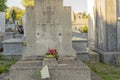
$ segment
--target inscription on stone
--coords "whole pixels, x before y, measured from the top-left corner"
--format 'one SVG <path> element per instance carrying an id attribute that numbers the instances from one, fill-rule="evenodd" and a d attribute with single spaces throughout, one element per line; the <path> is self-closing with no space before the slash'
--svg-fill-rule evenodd
<path id="1" fill-rule="evenodd" d="M 47 7 L 46 10 L 47 11 L 43 11 L 43 15 L 47 15 L 47 23 L 50 23 L 51 19 L 51 15 L 54 15 L 54 13 L 51 9 L 51 7 Z"/>
<path id="2" fill-rule="evenodd" d="M 27 47 L 24 52 L 23 55 L 23 57 L 30 56 L 44 56 L 46 52 L 48 49 L 49 48 L 53 49 L 57 49 L 58 52 L 60 56 L 76 56 L 75 52 L 72 47 L 72 34 L 71 27 L 72 29 L 71 20 L 71 8 L 69 7 L 64 7 L 62 6 L 62 0 L 35 0 L 35 4 L 34 8 L 28 7 L 26 9 L 26 14 L 30 14 L 26 16 L 27 21 L 26 24 L 27 27 L 26 32 L 27 33 L 26 36 Z M 58 6 L 57 4 L 61 4 L 61 5 Z M 31 46 L 33 47 L 30 47 Z"/>

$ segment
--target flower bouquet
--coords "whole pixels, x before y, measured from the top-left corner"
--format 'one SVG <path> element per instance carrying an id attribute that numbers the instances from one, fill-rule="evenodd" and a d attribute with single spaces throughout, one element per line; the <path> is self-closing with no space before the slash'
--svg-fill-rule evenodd
<path id="1" fill-rule="evenodd" d="M 48 49 L 47 54 L 46 52 L 46 57 L 49 58 L 57 58 L 58 57 L 58 53 L 56 49 Z"/>

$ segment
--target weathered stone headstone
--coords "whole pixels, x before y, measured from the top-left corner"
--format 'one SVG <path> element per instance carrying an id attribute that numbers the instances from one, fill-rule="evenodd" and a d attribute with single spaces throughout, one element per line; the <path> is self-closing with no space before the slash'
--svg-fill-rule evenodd
<path id="1" fill-rule="evenodd" d="M 5 32 L 5 12 L 0 12 L 0 32 Z"/>
<path id="2" fill-rule="evenodd" d="M 62 0 L 40 0 L 38 1 L 36 0 L 35 5 L 34 7 L 27 7 L 26 10 L 26 20 L 27 18 L 26 25 L 26 38 L 27 46 L 24 53 L 23 52 L 23 57 L 27 57 L 36 55 L 37 56 L 41 56 L 45 55 L 45 54 L 49 48 L 52 49 L 57 49 L 60 56 L 74 56 L 76 55 L 75 52 L 72 47 L 72 32 L 71 13 L 71 8 L 69 7 L 63 7 L 63 3 Z"/>
<path id="3" fill-rule="evenodd" d="M 90 73 L 90 69 L 83 63 L 81 61 L 75 60 L 75 58 L 71 56 L 75 56 L 75 52 L 72 48 L 72 35 L 71 16 L 71 12 L 70 7 L 63 7 L 62 2 L 63 4 L 63 0 L 35 0 L 35 6 L 33 7 L 27 7 L 26 12 L 27 20 L 26 25 L 27 23 L 26 32 L 26 36 L 27 46 L 24 52 L 23 53 L 23 58 L 22 60 L 17 62 L 16 64 L 11 67 L 10 72 L 10 80 L 44 80 L 39 76 L 41 75 L 40 72 L 42 68 L 46 65 L 48 66 L 48 68 L 50 76 L 49 80 L 91 80 Z M 40 56 L 44 56 L 48 49 L 49 48 L 54 48 L 58 50 L 58 53 L 61 57 L 57 60 L 54 58 L 43 58 L 43 60 L 37 59 L 38 58 L 32 59 L 30 59 L 30 57 L 35 56 L 39 57 Z"/>

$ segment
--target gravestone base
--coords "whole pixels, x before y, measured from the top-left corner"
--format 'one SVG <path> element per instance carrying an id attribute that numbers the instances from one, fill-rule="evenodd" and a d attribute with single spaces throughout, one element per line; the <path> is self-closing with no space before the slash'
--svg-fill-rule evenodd
<path id="1" fill-rule="evenodd" d="M 77 59 L 80 59 L 81 61 L 88 62 L 89 60 L 88 46 L 88 40 L 84 38 L 73 37 L 72 40 L 72 45 L 73 49 L 77 52 Z"/>
<path id="2" fill-rule="evenodd" d="M 46 65 L 48 65 L 49 72 L 50 74 L 50 78 L 46 80 L 91 80 L 90 73 L 90 69 L 83 63 L 81 61 L 75 60 L 71 58 L 61 58 L 58 60 L 50 58 L 45 59 L 47 58 L 44 59 L 42 60 L 25 61 L 19 61 L 14 65 L 11 67 L 10 72 L 10 80 L 44 80 L 42 79 L 41 78 L 40 72 L 42 68 Z"/>
<path id="3" fill-rule="evenodd" d="M 19 60 L 23 57 L 20 55 L 3 55 L 2 58 L 6 60 Z"/>
<path id="4" fill-rule="evenodd" d="M 95 63 L 93 64 L 99 63 L 99 54 L 96 52 L 89 50 L 89 62 L 91 63 Z"/>
<path id="5" fill-rule="evenodd" d="M 23 48 L 24 47 L 23 44 L 23 40 L 18 38 L 12 38 L 14 39 L 9 39 L 5 40 L 1 43 L 3 43 L 3 49 L 4 47 L 3 53 L 3 57 L 6 59 L 20 59 L 22 54 Z"/>
<path id="6" fill-rule="evenodd" d="M 77 59 L 79 59 L 84 62 L 89 62 L 89 52 L 85 51 L 87 52 L 77 52 Z"/>
<path id="7" fill-rule="evenodd" d="M 99 54 L 100 61 L 101 61 L 107 64 L 118 65 L 120 64 L 118 60 L 120 57 L 120 52 L 109 52 L 97 51 Z"/>

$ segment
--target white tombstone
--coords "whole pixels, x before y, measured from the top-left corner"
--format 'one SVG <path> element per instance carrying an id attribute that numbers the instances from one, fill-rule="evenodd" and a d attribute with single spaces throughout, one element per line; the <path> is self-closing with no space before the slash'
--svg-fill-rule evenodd
<path id="1" fill-rule="evenodd" d="M 5 32 L 5 12 L 0 12 L 0 32 Z"/>

